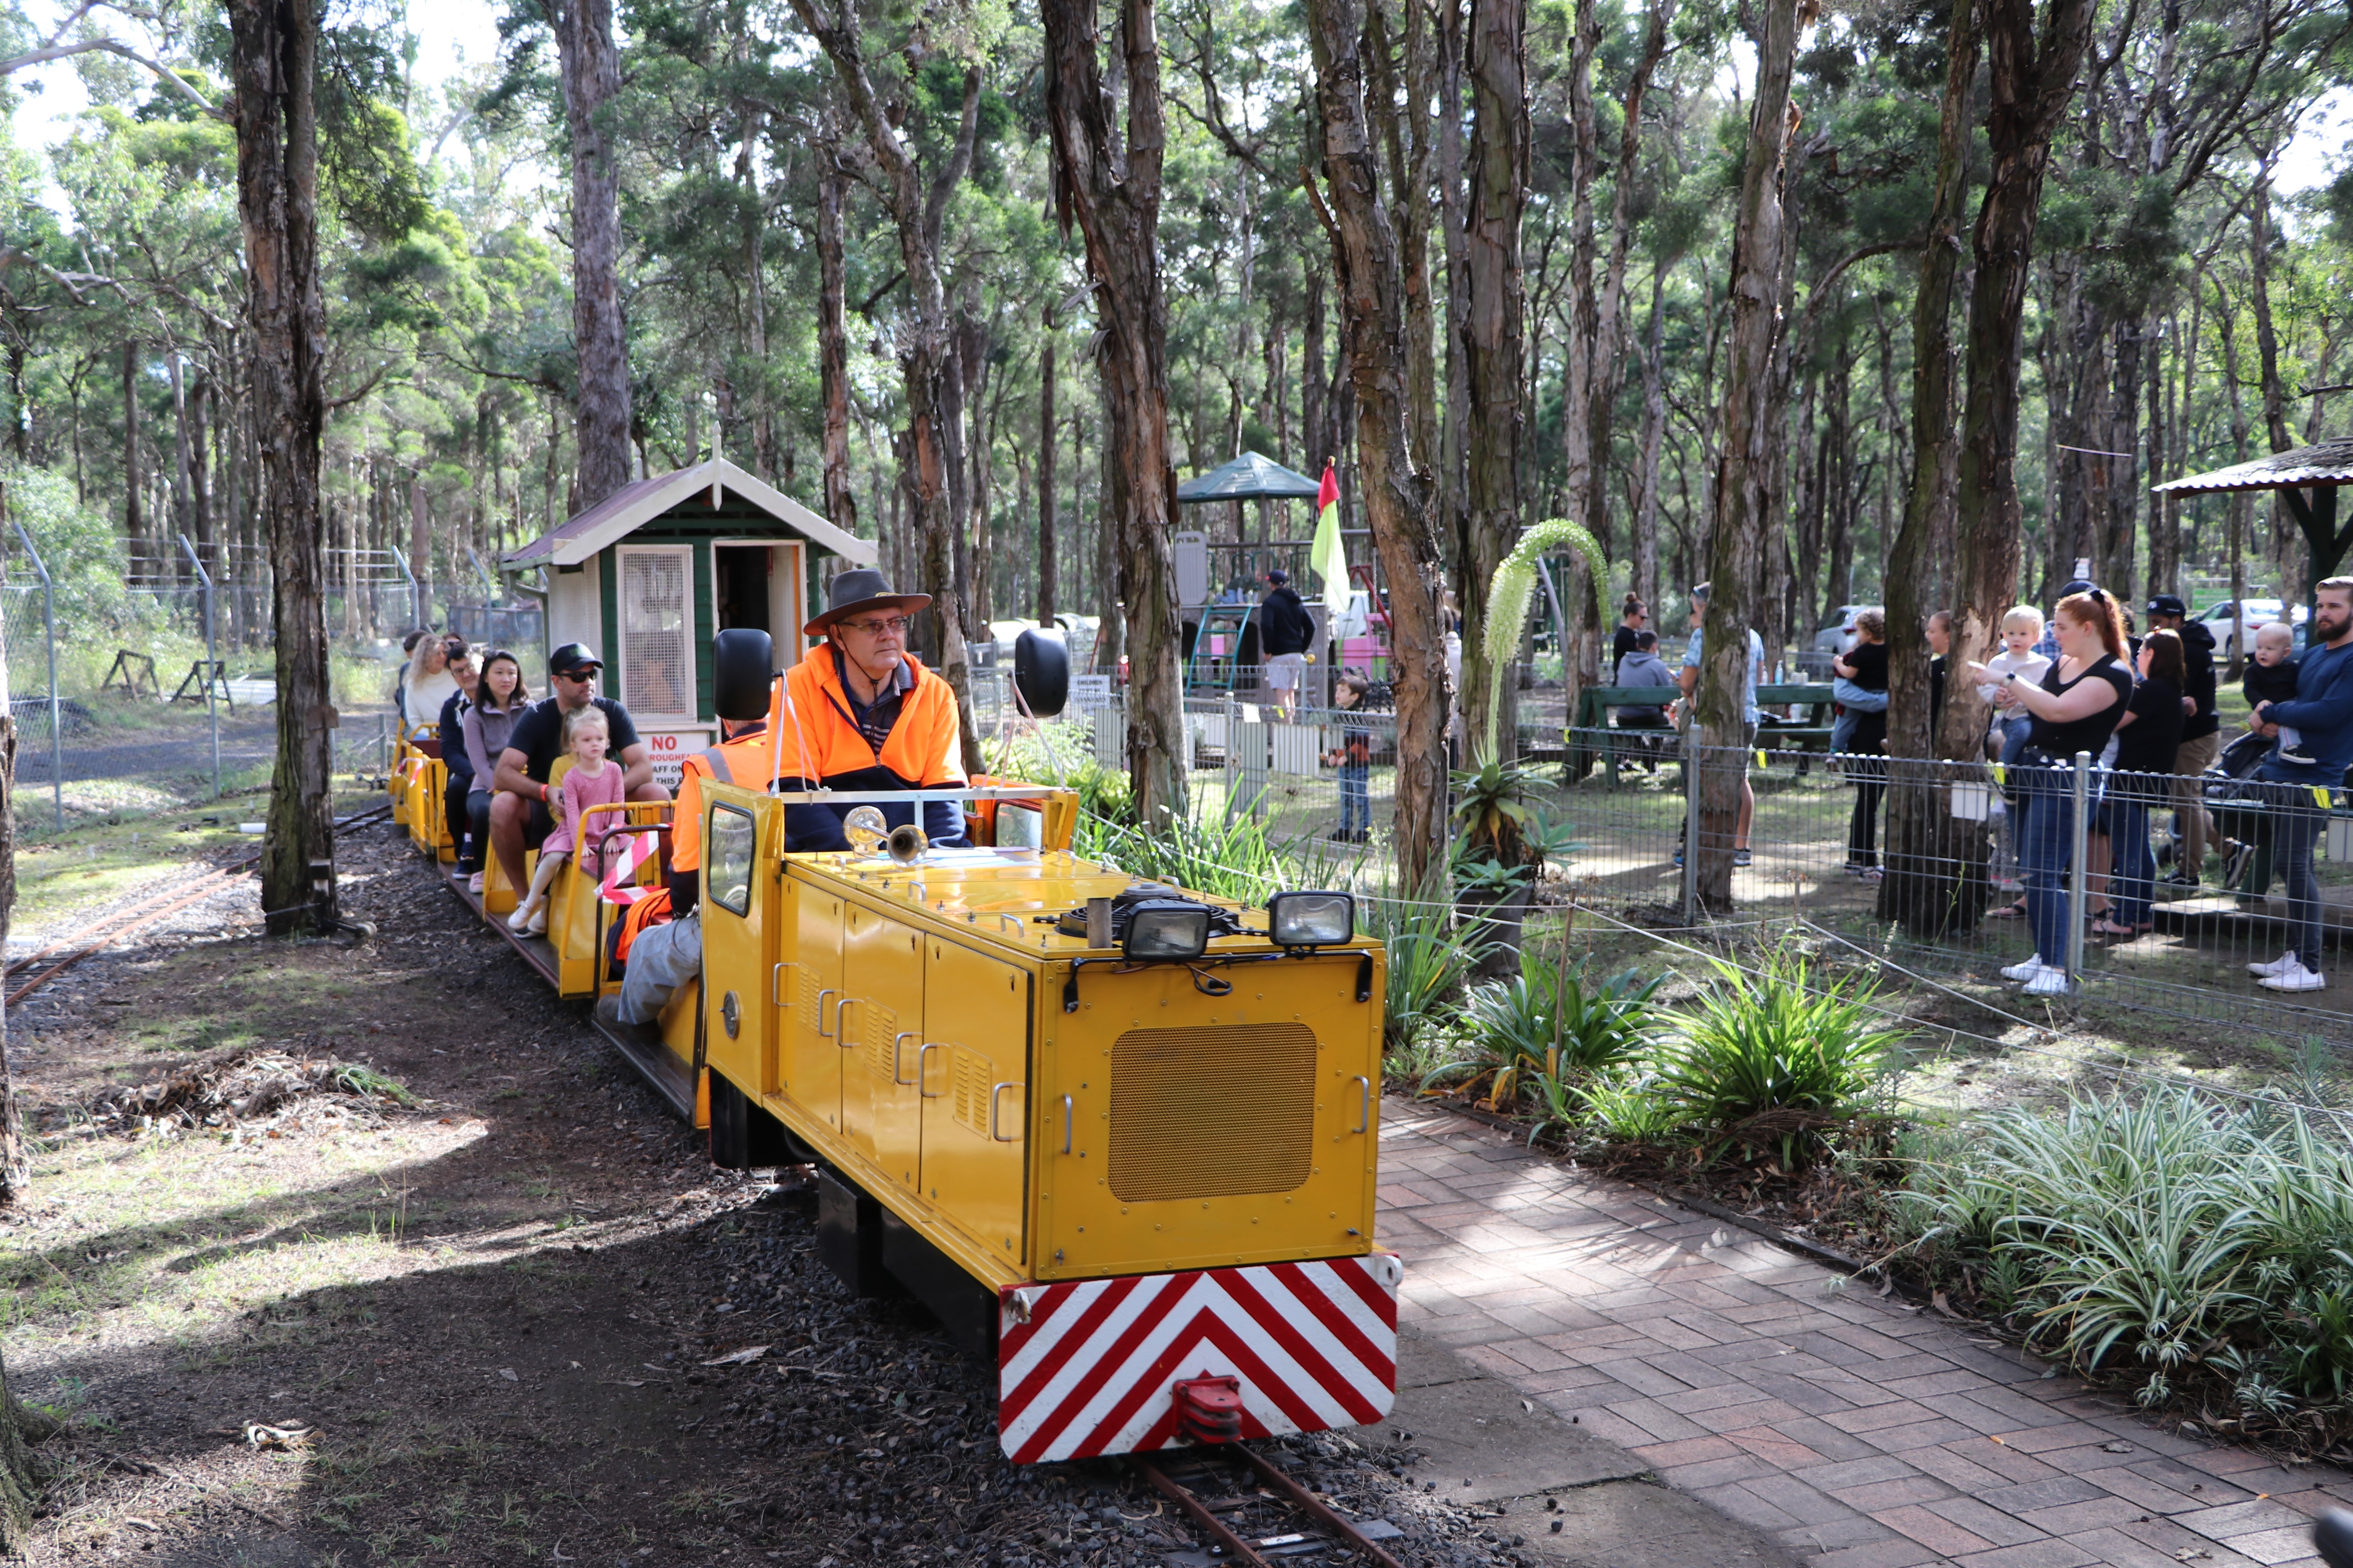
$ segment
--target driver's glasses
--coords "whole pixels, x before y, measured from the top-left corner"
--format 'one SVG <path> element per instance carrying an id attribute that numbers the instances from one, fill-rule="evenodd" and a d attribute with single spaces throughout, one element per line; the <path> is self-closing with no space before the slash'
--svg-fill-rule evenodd
<path id="1" fill-rule="evenodd" d="M 854 630 L 865 636 L 877 638 L 903 636 L 910 626 L 910 617 L 902 616 L 878 617 L 841 622 L 845 629 Z"/>

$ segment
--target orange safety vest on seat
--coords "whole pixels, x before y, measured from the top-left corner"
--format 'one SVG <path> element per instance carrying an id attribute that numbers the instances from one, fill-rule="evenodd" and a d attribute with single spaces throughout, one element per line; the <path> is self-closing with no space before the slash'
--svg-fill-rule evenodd
<path id="1" fill-rule="evenodd" d="M 700 868 L 700 834 L 703 815 L 700 780 L 706 776 L 745 787 L 765 788 L 768 781 L 766 773 L 772 760 L 773 743 L 765 726 L 686 758 L 671 824 L 671 845 L 669 867 L 674 872 L 692 872 Z"/>
<path id="2" fill-rule="evenodd" d="M 645 930 L 670 922 L 671 918 L 670 895 L 666 888 L 656 891 L 628 906 L 614 931 L 612 959 L 617 964 L 626 963 L 635 941 Z"/>

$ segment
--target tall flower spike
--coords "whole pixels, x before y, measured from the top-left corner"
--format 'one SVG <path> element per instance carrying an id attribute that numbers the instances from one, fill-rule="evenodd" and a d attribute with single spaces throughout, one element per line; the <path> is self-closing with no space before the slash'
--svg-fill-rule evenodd
<path id="1" fill-rule="evenodd" d="M 1590 595 L 1597 625 L 1607 565 L 1599 542 L 1582 524 L 1557 517 L 1537 524 L 1522 536 L 1509 555 L 1496 568 L 1488 599 L 1488 620 L 1483 631 L 1484 647 L 1490 668 L 1499 671 L 1507 666 L 1516 647 L 1535 588 L 1540 556 L 1565 546 L 1576 550 L 1587 564 Z M 1482 720 L 1482 754 L 1493 757 L 1503 682 L 1500 676 L 1490 681 L 1488 709 Z M 1564 645 L 1564 658 L 1572 656 Z"/>

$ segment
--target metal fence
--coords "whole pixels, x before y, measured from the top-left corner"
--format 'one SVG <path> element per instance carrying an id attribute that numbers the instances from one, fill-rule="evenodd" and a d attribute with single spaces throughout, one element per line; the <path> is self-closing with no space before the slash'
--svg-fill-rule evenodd
<path id="1" fill-rule="evenodd" d="M 1895 1005 L 1920 1022 L 2051 1022 L 2053 1007 L 2094 1022 L 2111 1012 L 2221 1028 L 2191 1032 L 2221 1048 L 2313 1037 L 2353 1042 L 2353 791 L 2086 770 L 2022 770 L 1777 749 L 1697 749 L 1673 731 L 1568 731 L 1523 724 L 1521 752 L 1557 759 L 1535 763 L 1534 808 L 1568 848 L 1546 876 L 1543 900 L 1575 905 L 1625 928 L 1708 939 L 1800 931 L 1844 956 L 1881 966 Z M 1391 895 L 1396 744 L 1393 715 L 1192 699 L 1186 711 L 1190 809 L 1199 821 L 1250 815 L 1278 848 Z M 1685 854 L 1686 827 L 1708 775 L 1740 774 L 1750 800 L 1746 821 L 1702 817 L 1696 856 Z M 1086 716 L 1092 760 L 1108 770 L 1124 766 L 1125 714 L 1108 696 Z M 2293 948 L 2315 966 L 2318 989 L 2268 987 L 2251 966 L 2277 965 Z M 2034 988 L 2012 975 L 2042 947 L 2057 979 Z M 2028 871 L 2044 866 L 2042 931 L 2026 909 Z M 2187 826 L 2190 811 L 2203 812 L 2202 847 L 2192 866 Z M 1343 773 L 1352 733 L 1366 757 L 1360 778 Z"/>

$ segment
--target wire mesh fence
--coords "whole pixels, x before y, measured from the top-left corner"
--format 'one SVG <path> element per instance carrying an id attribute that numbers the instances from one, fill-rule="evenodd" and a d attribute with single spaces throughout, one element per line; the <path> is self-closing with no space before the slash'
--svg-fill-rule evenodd
<path id="1" fill-rule="evenodd" d="M 2353 973 L 2344 951 L 2353 922 L 2353 797 L 2342 789 L 2083 767 L 1923 763 L 1783 745 L 1705 749 L 1672 730 L 1554 730 L 1525 724 L 1521 752 L 1557 759 L 1533 764 L 1529 805 L 1558 850 L 1539 894 L 1625 927 L 1701 942 L 1796 930 L 1883 970 L 1895 1006 L 1943 1026 L 2039 1016 L 2164 1018 L 2253 1038 L 2353 1040 Z M 1198 823 L 1250 817 L 1294 866 L 1321 867 L 1394 900 L 1395 717 L 1304 705 L 1289 710 L 1229 698 L 1186 703 L 1189 807 Z M 1124 767 L 1125 715 L 1114 696 L 1085 716 L 1090 759 L 1107 771 Z M 1710 781 L 1725 781 L 1728 807 L 1707 809 Z"/>

